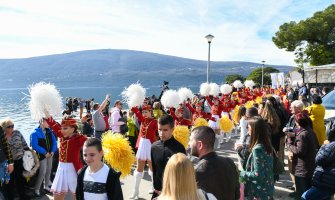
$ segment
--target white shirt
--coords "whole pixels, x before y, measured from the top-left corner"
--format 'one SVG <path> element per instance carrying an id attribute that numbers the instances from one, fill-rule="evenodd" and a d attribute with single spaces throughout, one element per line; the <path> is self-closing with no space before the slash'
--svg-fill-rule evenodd
<path id="1" fill-rule="evenodd" d="M 240 138 L 238 142 L 239 144 L 243 144 L 244 139 L 248 131 L 248 123 L 247 121 L 243 116 L 240 120 Z"/>
<path id="2" fill-rule="evenodd" d="M 88 167 L 85 172 L 83 181 L 84 181 L 83 185 L 84 197 L 85 200 L 108 200 L 107 195 L 106 187 L 106 183 L 109 171 L 108 165 L 104 164 L 102 168 L 98 171 L 94 173 L 90 172 Z"/>

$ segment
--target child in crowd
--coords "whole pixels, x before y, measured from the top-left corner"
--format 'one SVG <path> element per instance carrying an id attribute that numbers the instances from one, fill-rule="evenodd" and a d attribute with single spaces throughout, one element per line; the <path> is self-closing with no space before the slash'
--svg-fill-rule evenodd
<path id="1" fill-rule="evenodd" d="M 90 199 L 99 200 L 123 200 L 123 196 L 119 179 L 120 174 L 116 172 L 111 168 L 109 168 L 106 164 L 102 162 L 103 153 L 101 141 L 96 138 L 88 138 L 84 144 L 83 149 L 83 158 L 87 165 L 80 170 L 78 175 L 76 192 L 76 196 L 77 200 L 92 200 Z"/>

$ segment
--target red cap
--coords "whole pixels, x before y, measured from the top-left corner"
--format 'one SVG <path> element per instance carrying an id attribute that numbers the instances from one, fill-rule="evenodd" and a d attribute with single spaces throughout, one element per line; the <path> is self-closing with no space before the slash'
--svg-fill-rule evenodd
<path id="1" fill-rule="evenodd" d="M 202 107 L 202 103 L 200 102 L 198 102 L 194 105 L 197 107 Z"/>
<path id="2" fill-rule="evenodd" d="M 63 119 L 61 123 L 61 126 L 66 126 L 77 127 L 77 121 L 76 120 L 72 118 L 67 118 L 69 119 Z"/>
<path id="3" fill-rule="evenodd" d="M 178 107 L 180 108 L 176 109 L 176 112 L 183 113 L 184 111 L 183 107 Z"/>
<path id="4" fill-rule="evenodd" d="M 152 109 L 150 105 L 146 105 L 142 106 L 142 112 L 144 110 L 149 111 L 153 110 Z"/>

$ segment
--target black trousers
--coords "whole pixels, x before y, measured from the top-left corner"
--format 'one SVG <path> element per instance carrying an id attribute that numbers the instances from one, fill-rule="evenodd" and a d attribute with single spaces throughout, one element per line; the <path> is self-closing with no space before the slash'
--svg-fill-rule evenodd
<path id="1" fill-rule="evenodd" d="M 301 177 L 297 176 L 295 176 L 296 192 L 298 197 L 302 197 L 300 196 L 306 191 L 311 188 L 312 182 L 311 176 L 310 178 Z"/>
<path id="2" fill-rule="evenodd" d="M 26 195 L 25 190 L 26 180 L 23 176 L 22 173 L 24 170 L 23 166 L 23 162 L 22 158 L 18 160 L 14 160 L 14 171 L 11 173 L 10 178 L 11 178 L 8 184 L 4 184 L 5 195 L 7 199 L 12 200 L 14 199 L 15 193 L 16 191 L 19 196 L 21 200 L 26 200 L 31 199 Z"/>

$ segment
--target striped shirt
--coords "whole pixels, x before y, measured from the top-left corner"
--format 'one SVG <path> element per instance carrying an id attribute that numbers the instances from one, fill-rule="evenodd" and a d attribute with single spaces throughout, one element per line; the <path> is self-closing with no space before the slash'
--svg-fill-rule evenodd
<path id="1" fill-rule="evenodd" d="M 12 133 L 12 134 L 11 138 L 8 141 L 9 146 L 14 160 L 18 160 L 22 158 L 25 150 L 29 148 L 24 138 L 20 132 L 16 130 Z"/>

